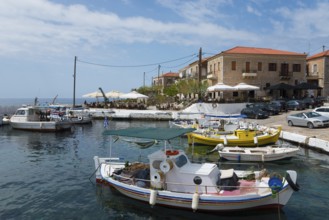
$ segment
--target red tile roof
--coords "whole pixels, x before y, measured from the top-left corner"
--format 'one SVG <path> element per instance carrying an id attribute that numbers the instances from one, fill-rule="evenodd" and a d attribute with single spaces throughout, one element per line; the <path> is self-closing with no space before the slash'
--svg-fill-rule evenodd
<path id="1" fill-rule="evenodd" d="M 179 74 L 178 73 L 169 72 L 161 75 L 163 76 L 161 77 L 179 77 Z"/>
<path id="2" fill-rule="evenodd" d="M 238 46 L 233 48 L 222 52 L 222 53 L 227 54 L 254 54 L 273 55 L 291 55 L 306 56 L 306 54 L 293 52 L 286 51 L 280 50 L 271 49 L 267 48 L 263 48 L 247 47 Z"/>
<path id="3" fill-rule="evenodd" d="M 320 53 L 313 55 L 307 58 L 307 60 L 310 60 L 322 57 L 329 56 L 329 50 L 325 51 L 324 51 Z"/>

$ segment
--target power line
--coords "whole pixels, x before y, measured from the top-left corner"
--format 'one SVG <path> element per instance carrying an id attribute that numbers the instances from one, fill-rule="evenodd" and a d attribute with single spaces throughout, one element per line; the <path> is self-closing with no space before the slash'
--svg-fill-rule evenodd
<path id="1" fill-rule="evenodd" d="M 117 65 L 105 64 L 95 63 L 87 61 L 79 60 L 79 59 L 76 61 L 83 63 L 93 65 L 106 67 L 117 68 L 132 68 L 141 67 L 152 66 L 167 63 L 173 62 L 184 59 L 188 58 L 192 56 L 194 56 L 197 54 L 193 54 L 191 55 L 190 55 L 183 57 L 167 61 L 163 61 L 163 62 L 149 64 L 133 65 Z"/>
<path id="2" fill-rule="evenodd" d="M 163 68 L 169 69 L 173 68 L 177 68 L 178 67 L 186 64 L 190 62 L 196 58 L 198 56 L 194 56 L 196 57 L 193 57 L 185 62 L 177 65 L 175 66 L 160 66 Z"/>

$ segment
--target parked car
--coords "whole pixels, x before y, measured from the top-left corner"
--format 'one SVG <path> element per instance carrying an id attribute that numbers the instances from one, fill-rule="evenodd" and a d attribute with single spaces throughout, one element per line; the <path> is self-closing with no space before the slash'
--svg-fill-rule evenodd
<path id="1" fill-rule="evenodd" d="M 329 106 L 324 106 L 316 108 L 312 111 L 315 112 L 316 112 L 324 116 L 329 117 Z"/>
<path id="2" fill-rule="evenodd" d="M 277 106 L 275 107 L 278 108 L 281 112 L 286 111 L 286 101 L 284 100 L 272 100 L 269 104 L 273 106 Z"/>
<path id="3" fill-rule="evenodd" d="M 244 115 L 246 115 L 247 118 L 262 119 L 268 118 L 269 116 L 269 114 L 261 109 L 257 107 L 246 107 L 241 110 L 241 114 Z"/>
<path id="4" fill-rule="evenodd" d="M 305 105 L 306 108 L 311 108 L 320 107 L 322 105 L 321 102 L 315 99 L 310 97 L 307 97 L 301 100 Z"/>
<path id="5" fill-rule="evenodd" d="M 290 100 L 286 102 L 286 108 L 289 110 L 303 110 L 305 109 L 305 105 L 302 101 L 296 100 Z"/>
<path id="6" fill-rule="evenodd" d="M 269 115 L 275 115 L 279 114 L 280 110 L 277 106 L 272 105 L 268 103 L 251 103 L 253 104 L 248 104 L 247 107 L 251 107 L 252 108 L 254 107 L 262 109 L 264 111 L 268 112 Z"/>
<path id="7" fill-rule="evenodd" d="M 323 116 L 316 112 L 300 112 L 302 113 L 298 113 L 287 116 L 287 122 L 289 126 L 303 126 L 307 127 L 311 129 L 317 127 L 328 127 L 329 125 L 329 117 Z"/>
<path id="8" fill-rule="evenodd" d="M 319 96 L 314 99 L 319 102 L 321 106 L 323 106 L 325 101 L 326 103 L 327 101 L 327 97 L 325 97 Z"/>

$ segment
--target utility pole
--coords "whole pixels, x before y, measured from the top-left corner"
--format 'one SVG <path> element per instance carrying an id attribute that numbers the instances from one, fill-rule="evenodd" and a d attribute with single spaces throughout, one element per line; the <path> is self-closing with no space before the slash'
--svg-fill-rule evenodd
<path id="1" fill-rule="evenodd" d="M 199 101 L 201 98 L 201 83 L 202 67 L 202 49 L 200 46 L 199 53 L 198 69 L 198 94 Z"/>
<path id="2" fill-rule="evenodd" d="M 160 82 L 159 80 L 160 72 L 161 65 L 158 65 L 158 79 L 157 83 L 159 86 Z"/>
<path id="3" fill-rule="evenodd" d="M 74 77 L 73 75 L 74 79 L 73 92 L 73 104 L 72 108 L 75 108 L 75 97 L 76 83 L 76 68 L 77 56 L 75 56 L 74 63 Z"/>
<path id="4" fill-rule="evenodd" d="M 145 73 L 144 71 L 143 80 L 143 87 L 145 87 Z"/>
<path id="5" fill-rule="evenodd" d="M 158 94 L 160 94 L 160 79 L 159 81 L 160 75 L 160 69 L 161 65 L 158 65 L 158 77 L 157 81 L 158 89 Z"/>

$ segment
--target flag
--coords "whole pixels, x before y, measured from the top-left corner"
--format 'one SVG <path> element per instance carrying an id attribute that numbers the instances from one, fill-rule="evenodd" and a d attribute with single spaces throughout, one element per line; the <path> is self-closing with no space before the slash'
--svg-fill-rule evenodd
<path id="1" fill-rule="evenodd" d="M 108 128 L 109 124 L 109 122 L 107 116 L 105 116 L 104 121 L 104 128 Z"/>

